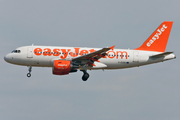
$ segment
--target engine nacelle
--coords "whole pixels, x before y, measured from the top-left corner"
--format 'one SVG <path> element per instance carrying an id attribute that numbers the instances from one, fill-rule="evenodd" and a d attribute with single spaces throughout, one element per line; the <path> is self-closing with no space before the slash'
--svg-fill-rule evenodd
<path id="1" fill-rule="evenodd" d="M 78 70 L 73 70 L 73 68 L 71 64 L 71 61 L 61 60 L 54 60 L 53 67 L 53 74 L 56 75 L 65 75 L 70 73 L 71 72 L 75 72 Z"/>

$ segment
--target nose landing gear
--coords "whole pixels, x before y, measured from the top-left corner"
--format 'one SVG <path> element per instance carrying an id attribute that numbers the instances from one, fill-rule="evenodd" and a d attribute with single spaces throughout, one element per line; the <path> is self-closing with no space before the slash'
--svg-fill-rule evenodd
<path id="1" fill-rule="evenodd" d="M 31 77 L 32 66 L 29 66 L 29 70 L 28 68 L 29 73 L 27 73 L 27 77 Z"/>
<path id="2" fill-rule="evenodd" d="M 83 81 L 87 81 L 88 77 L 89 79 L 89 74 L 86 72 L 88 71 L 82 70 L 83 74 L 82 79 Z"/>

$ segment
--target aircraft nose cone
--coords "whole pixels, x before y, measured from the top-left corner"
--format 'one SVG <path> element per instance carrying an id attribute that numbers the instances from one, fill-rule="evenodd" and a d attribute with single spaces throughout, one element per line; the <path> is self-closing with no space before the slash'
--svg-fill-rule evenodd
<path id="1" fill-rule="evenodd" d="M 7 58 L 8 60 L 7 56 L 8 55 L 4 56 L 4 59 L 7 63 Z"/>
<path id="2" fill-rule="evenodd" d="M 4 55 L 4 59 L 6 62 L 10 62 L 10 58 L 11 59 L 9 54 L 8 53 L 5 57 Z"/>

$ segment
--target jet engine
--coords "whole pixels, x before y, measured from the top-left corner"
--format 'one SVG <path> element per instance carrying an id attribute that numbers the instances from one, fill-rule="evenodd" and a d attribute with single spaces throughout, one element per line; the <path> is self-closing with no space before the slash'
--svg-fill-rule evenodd
<path id="1" fill-rule="evenodd" d="M 65 75 L 70 73 L 71 72 L 76 72 L 78 71 L 74 68 L 76 67 L 72 65 L 71 62 L 72 61 L 60 60 L 54 60 L 53 67 L 53 74 L 56 75 Z"/>

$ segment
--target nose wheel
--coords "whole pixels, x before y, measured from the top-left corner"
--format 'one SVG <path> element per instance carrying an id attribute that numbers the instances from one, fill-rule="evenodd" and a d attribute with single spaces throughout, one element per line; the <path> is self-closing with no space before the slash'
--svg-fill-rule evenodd
<path id="1" fill-rule="evenodd" d="M 89 75 L 85 70 L 81 71 L 84 73 L 82 77 L 83 82 L 84 81 L 87 81 L 88 77 L 89 79 Z"/>
<path id="2" fill-rule="evenodd" d="M 29 73 L 27 73 L 27 77 L 31 77 L 32 66 L 29 66 L 29 70 L 28 68 Z"/>
<path id="3" fill-rule="evenodd" d="M 27 77 L 31 77 L 31 73 L 27 73 Z"/>

